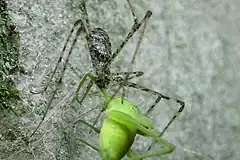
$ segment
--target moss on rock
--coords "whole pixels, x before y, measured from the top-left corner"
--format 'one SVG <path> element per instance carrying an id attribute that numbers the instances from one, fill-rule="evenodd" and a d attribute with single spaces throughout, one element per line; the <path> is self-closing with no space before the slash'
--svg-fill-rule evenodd
<path id="1" fill-rule="evenodd" d="M 19 62 L 19 56 L 20 38 L 15 26 L 11 22 L 7 9 L 7 4 L 5 1 L 1 0 L 0 3 L 0 111 L 7 110 L 13 111 L 12 106 L 15 105 L 20 98 L 19 96 L 19 92 L 16 88 L 15 85 L 12 80 L 13 75 L 14 75 L 18 72 L 23 72 L 23 69 L 20 67 Z"/>

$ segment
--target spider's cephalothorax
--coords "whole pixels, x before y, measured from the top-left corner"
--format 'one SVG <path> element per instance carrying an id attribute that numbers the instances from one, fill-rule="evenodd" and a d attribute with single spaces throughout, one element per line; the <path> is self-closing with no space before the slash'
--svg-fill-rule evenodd
<path id="1" fill-rule="evenodd" d="M 90 53 L 92 64 L 96 71 L 97 78 L 96 83 L 100 88 L 106 88 L 110 81 L 109 77 L 108 77 L 110 74 L 110 70 L 108 67 L 106 68 L 103 66 L 110 60 L 108 59 L 112 58 L 111 45 L 110 39 L 108 35 L 103 29 L 99 28 L 95 28 L 90 32 L 88 40 L 88 46 Z"/>
<path id="2" fill-rule="evenodd" d="M 101 74 L 98 74 L 97 78 L 96 76 L 96 81 L 95 82 L 98 87 L 103 88 L 107 88 L 107 87 L 111 81 L 111 78 L 106 74 L 108 73 L 101 72 Z"/>

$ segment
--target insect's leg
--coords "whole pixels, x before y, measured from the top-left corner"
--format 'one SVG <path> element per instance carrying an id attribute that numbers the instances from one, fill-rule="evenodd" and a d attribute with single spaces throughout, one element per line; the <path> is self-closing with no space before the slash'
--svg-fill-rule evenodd
<path id="1" fill-rule="evenodd" d="M 66 58 L 66 63 L 65 61 L 64 66 L 60 74 L 60 76 L 57 82 L 56 86 L 50 99 L 48 103 L 47 102 L 47 107 L 46 111 L 43 116 L 42 119 L 36 128 L 30 136 L 31 138 L 34 135 L 44 120 L 47 114 L 47 113 L 51 106 L 56 93 L 57 93 L 57 92 L 60 88 L 61 84 L 64 74 L 65 71 L 68 63 L 69 58 L 72 52 L 73 48 L 76 43 L 77 39 L 80 34 L 84 29 L 83 25 L 82 23 L 79 29 L 78 29 L 73 41 L 72 45 Z M 79 21 L 81 21 L 80 19 Z"/>
<path id="2" fill-rule="evenodd" d="M 91 124 L 81 119 L 78 119 L 77 122 L 76 120 L 74 124 L 76 125 L 76 123 L 80 123 L 79 122 L 84 124 L 89 127 L 97 133 L 98 133 L 99 135 L 100 131 L 99 129 L 95 127 Z M 87 141 L 80 138 L 77 138 L 77 140 L 86 145 L 90 147 L 96 151 L 99 152 L 99 151 L 98 147 L 95 146 L 87 142 Z"/>
<path id="3" fill-rule="evenodd" d="M 95 81 L 95 77 L 89 73 L 87 73 L 87 75 L 86 73 L 80 82 L 76 91 L 74 97 L 71 102 L 72 104 L 76 99 L 77 101 L 80 105 L 81 105 L 83 101 L 88 94 L 88 93 L 90 90 L 92 86 Z M 78 98 L 80 90 L 82 87 L 87 78 L 88 77 L 90 78 L 90 82 L 88 83 L 87 88 L 84 93 L 81 99 L 79 100 Z M 94 121 L 94 125 L 93 126 L 92 124 L 93 128 L 96 123 L 101 114 L 100 114 L 96 117 L 99 117 Z M 88 132 L 91 133 L 91 130 Z"/>
<path id="4" fill-rule="evenodd" d="M 104 104 L 102 108 L 101 107 L 101 112 L 98 114 L 93 123 L 93 126 L 95 126 L 99 119 L 103 111 L 104 112 L 108 106 L 108 104 L 110 100 L 111 102 L 111 98 L 113 97 L 109 97 L 109 96 L 104 88 L 99 88 L 101 92 L 101 93 L 103 96 L 105 100 L 105 102 L 106 102 L 107 99 L 109 101 L 107 103 L 105 103 Z M 89 134 L 91 134 L 91 130 L 90 129 Z"/>
<path id="5" fill-rule="evenodd" d="M 127 153 L 126 155 L 130 158 L 134 160 L 137 159 L 135 160 L 139 160 L 136 154 L 130 149 Z"/>
<path id="6" fill-rule="evenodd" d="M 99 152 L 99 151 L 98 147 L 95 146 L 80 138 L 75 139 L 82 143 L 88 146 L 94 150 L 98 152 Z"/>
<path id="7" fill-rule="evenodd" d="M 175 147 L 174 145 L 163 139 L 159 137 L 157 133 L 151 130 L 149 130 L 143 126 L 142 125 L 142 124 L 138 122 L 138 121 L 134 119 L 130 116 L 122 112 L 116 111 L 110 111 L 112 112 L 107 112 L 106 114 L 108 118 L 113 120 L 122 124 L 130 124 L 138 130 L 142 135 L 147 137 L 151 137 L 159 143 L 160 143 L 166 147 L 167 149 L 162 150 L 157 152 L 146 154 L 141 155 L 136 158 L 133 157 L 132 159 L 143 159 L 148 157 L 159 156 L 163 155 L 168 154 L 174 151 Z"/>
<path id="8" fill-rule="evenodd" d="M 85 91 L 81 99 L 79 100 L 77 97 L 77 102 L 81 105 L 83 101 L 86 97 L 88 94 L 88 93 L 93 85 L 93 81 L 91 79 L 87 86 Z"/>
<path id="9" fill-rule="evenodd" d="M 95 77 L 91 74 L 90 73 L 86 73 L 82 79 L 79 83 L 76 91 L 74 95 L 74 97 L 71 102 L 73 103 L 73 101 L 77 100 L 77 102 L 81 105 L 83 100 L 84 100 L 87 95 L 87 94 L 91 88 L 93 84 L 94 80 L 95 82 Z M 87 79 L 88 76 L 90 78 L 90 82 L 88 83 L 87 88 L 84 94 L 81 99 L 80 101 L 78 98 L 80 90 Z"/>
<path id="10" fill-rule="evenodd" d="M 58 67 L 59 67 L 60 63 L 61 62 L 65 51 L 70 39 L 73 35 L 74 30 L 79 26 L 79 23 L 82 27 L 82 22 L 80 19 L 76 21 L 73 26 L 70 32 L 66 41 L 62 50 L 59 58 L 53 71 L 50 77 L 47 82 L 45 87 L 42 90 L 38 91 L 33 91 L 31 88 L 30 91 L 31 93 L 36 94 L 42 93 L 46 91 L 49 86 L 50 83 L 53 77 L 56 72 Z M 71 52 L 67 53 L 70 54 L 71 54 Z M 76 38 L 78 36 L 77 34 Z M 73 43 L 72 46 L 74 45 Z"/>
<path id="11" fill-rule="evenodd" d="M 167 141 L 159 137 L 158 133 L 157 133 L 153 131 L 151 131 L 142 126 L 141 126 L 139 130 L 144 136 L 151 137 L 157 142 L 161 144 L 165 147 L 166 147 L 166 149 L 162 149 L 162 150 L 156 152 L 143 154 L 139 156 L 138 155 L 138 159 L 142 159 L 150 157 L 159 156 L 160 156 L 172 153 L 175 149 L 175 146 Z"/>
<path id="12" fill-rule="evenodd" d="M 95 127 L 91 124 L 81 119 L 79 119 L 75 121 L 74 124 L 75 126 L 77 122 L 78 124 L 79 122 L 84 124 L 92 129 L 97 133 L 99 134 L 100 133 L 100 129 L 99 129 Z"/>

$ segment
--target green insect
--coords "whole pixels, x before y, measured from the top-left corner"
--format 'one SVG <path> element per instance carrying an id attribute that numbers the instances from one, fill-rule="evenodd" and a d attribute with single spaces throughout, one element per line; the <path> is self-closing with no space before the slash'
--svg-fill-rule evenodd
<path id="1" fill-rule="evenodd" d="M 100 130 L 92 125 L 85 121 L 80 119 L 75 122 L 75 124 L 80 122 L 90 127 L 95 131 L 100 134 L 99 137 L 99 147 L 95 147 L 95 146 L 82 139 L 77 139 L 81 142 L 87 145 L 101 154 L 102 160 L 120 160 L 126 155 L 134 160 L 157 156 L 161 156 L 173 152 L 175 148 L 175 146 L 167 141 L 159 137 L 159 133 L 154 129 L 155 127 L 152 121 L 148 118 L 142 114 L 141 114 L 139 109 L 136 104 L 132 103 L 125 99 L 122 100 L 122 97 L 118 97 L 116 96 L 113 98 L 107 94 L 107 92 L 103 89 L 101 89 L 101 92 L 104 97 L 105 101 L 105 117 L 103 121 L 102 126 Z M 137 134 L 147 137 L 153 138 L 156 142 L 162 144 L 167 148 L 156 152 L 137 155 L 130 149 L 132 145 Z"/>

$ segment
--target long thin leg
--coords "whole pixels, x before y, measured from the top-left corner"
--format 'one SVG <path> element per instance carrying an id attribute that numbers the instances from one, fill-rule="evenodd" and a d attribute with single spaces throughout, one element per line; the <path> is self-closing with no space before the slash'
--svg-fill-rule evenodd
<path id="1" fill-rule="evenodd" d="M 142 41 L 144 33 L 146 28 L 147 22 L 149 19 L 152 13 L 151 11 L 148 11 L 143 19 L 144 20 L 141 20 L 139 24 L 134 23 L 132 30 L 133 31 L 130 31 L 127 37 L 122 43 L 122 46 L 121 44 L 118 52 L 118 48 L 113 54 L 113 58 L 109 60 L 111 60 L 115 58 L 114 55 L 116 52 L 116 57 L 119 52 L 120 52 L 123 47 L 132 36 L 140 27 L 142 24 L 144 25 L 137 44 L 134 52 L 133 57 L 130 63 L 131 64 L 128 68 L 128 72 L 126 76 L 123 81 L 123 82 L 118 88 L 116 92 L 112 95 L 111 99 L 115 97 L 118 92 L 119 92 L 121 88 L 123 88 L 125 83 L 128 81 L 130 74 L 131 72 L 132 74 L 132 65 L 134 62 Z M 124 93 L 123 91 L 122 100 L 123 102 Z M 131 33 L 132 32 L 134 33 Z"/>
<path id="2" fill-rule="evenodd" d="M 161 150 L 156 152 L 143 154 L 139 156 L 138 155 L 138 159 L 142 159 L 150 157 L 159 156 L 160 156 L 172 153 L 175 149 L 175 146 L 167 141 L 159 137 L 159 135 L 155 132 L 151 131 L 147 129 L 142 126 L 141 127 L 139 130 L 140 132 L 144 134 L 144 136 L 152 137 L 154 140 L 155 141 L 165 146 L 168 149 Z"/>
<path id="3" fill-rule="evenodd" d="M 131 4 L 129 0 L 127 0 L 128 4 L 129 4 L 130 10 L 132 14 L 134 21 L 134 23 L 138 23 L 138 19 L 137 19 L 134 9 Z"/>
<path id="4" fill-rule="evenodd" d="M 99 152 L 99 149 L 95 146 L 80 138 L 77 138 L 78 141 L 88 146 L 94 150 L 98 152 Z"/>
<path id="5" fill-rule="evenodd" d="M 130 72 L 121 72 L 111 73 L 111 76 L 116 76 L 129 74 L 132 75 L 134 75 L 134 77 L 139 77 L 143 75 L 145 73 L 141 71 L 135 71 L 133 72 L 128 73 Z"/>
<path id="6" fill-rule="evenodd" d="M 122 76 L 130 74 L 129 75 L 128 80 L 130 80 L 141 76 L 145 73 L 141 71 L 135 71 L 133 72 L 132 72 L 128 73 L 130 72 L 125 72 L 111 73 L 112 78 L 113 76 L 112 81 L 114 81 L 118 82 L 119 85 L 119 80 L 121 82 L 122 81 L 122 77 L 119 76 Z M 130 76 L 131 75 L 133 76 Z"/>
<path id="7" fill-rule="evenodd" d="M 89 35 L 90 27 L 88 18 L 88 14 L 86 9 L 85 0 L 83 0 L 82 4 L 80 5 L 80 9 L 82 10 L 84 17 L 84 21 L 83 21 L 80 19 L 75 22 L 74 25 L 71 30 L 65 43 L 62 52 L 61 50 L 61 54 L 55 67 L 53 73 L 52 73 L 50 78 L 48 80 L 46 85 L 42 90 L 38 91 L 36 91 L 30 90 L 31 93 L 36 94 L 42 93 L 46 91 L 49 86 L 51 81 L 53 77 L 56 72 L 57 68 L 59 68 L 60 63 L 62 60 L 64 53 L 65 50 L 70 39 L 71 38 L 74 31 L 76 27 L 80 24 L 83 28 L 86 34 L 86 37 L 90 36 Z M 69 54 L 72 52 L 70 51 L 68 54 Z M 73 47 L 73 44 L 72 45 Z"/>
<path id="8" fill-rule="evenodd" d="M 89 127 L 97 133 L 99 134 L 100 133 L 100 129 L 99 129 L 95 127 L 91 124 L 81 119 L 78 119 L 78 120 L 74 122 L 74 126 L 75 125 L 80 122 L 81 123 L 82 123 Z M 87 142 L 87 141 L 80 138 L 77 138 L 77 140 L 93 149 L 98 152 L 99 152 L 99 151 L 98 147 L 95 146 Z"/>
<path id="9" fill-rule="evenodd" d="M 127 84 L 123 84 L 126 86 L 131 87 L 133 88 L 142 90 L 142 91 L 150 93 L 158 97 L 155 101 L 150 107 L 145 114 L 146 115 L 151 111 L 162 98 L 168 100 L 172 100 L 179 104 L 180 106 L 179 111 L 178 109 L 178 114 L 173 116 L 173 120 L 169 121 L 172 122 L 183 110 L 185 106 L 185 103 L 183 101 L 167 96 L 164 95 L 158 92 L 153 90 L 140 85 L 135 83 L 129 82 L 125 83 Z"/>
<path id="10" fill-rule="evenodd" d="M 74 25 L 71 30 L 66 41 L 62 50 L 59 58 L 53 71 L 50 78 L 48 80 L 45 87 L 42 90 L 38 91 L 34 91 L 30 89 L 30 92 L 34 94 L 39 94 L 45 92 L 49 86 L 52 79 L 54 75 L 59 67 L 60 63 L 61 62 L 65 51 L 70 39 L 72 36 L 74 31 L 79 25 L 79 23 L 82 27 L 82 22 L 81 20 L 77 20 L 74 24 Z M 69 54 L 72 52 L 67 53 Z M 72 45 L 73 47 L 73 44 Z"/>
<path id="11" fill-rule="evenodd" d="M 77 102 L 81 105 L 83 101 L 87 95 L 87 94 L 91 88 L 93 84 L 94 80 L 95 82 L 95 77 L 91 74 L 90 73 L 86 73 L 83 77 L 81 81 L 79 82 L 78 87 L 74 95 L 74 97 L 71 102 L 72 104 L 73 102 L 73 101 L 77 100 Z M 87 77 L 89 77 L 91 81 L 88 83 L 87 88 L 82 98 L 81 99 L 80 101 L 78 98 L 80 90 L 87 79 Z"/>
<path id="12" fill-rule="evenodd" d="M 134 23 L 131 30 L 128 34 L 126 38 L 125 39 L 116 50 L 114 53 L 113 51 L 112 58 L 111 57 L 107 63 L 106 61 L 106 63 L 103 67 L 103 69 L 106 69 L 114 60 L 121 51 L 125 45 L 134 34 L 147 20 L 151 17 L 152 13 L 151 11 L 147 11 L 143 19 L 138 23 Z"/>
<path id="13" fill-rule="evenodd" d="M 87 35 L 89 35 L 89 31 L 91 30 L 88 17 L 88 13 L 86 9 L 86 2 L 85 1 L 87 0 L 83 0 L 80 6 L 80 8 L 83 13 L 85 22 L 84 23 L 85 25 L 83 26 L 85 26 L 87 31 Z"/>
<path id="14" fill-rule="evenodd" d="M 82 104 L 83 100 L 85 99 L 88 94 L 88 93 L 92 87 L 94 82 L 91 80 L 90 81 L 87 86 L 85 91 L 81 99 L 79 100 L 77 97 L 77 102 L 80 104 Z"/>
<path id="15" fill-rule="evenodd" d="M 82 79 L 79 83 L 78 87 L 75 93 L 74 97 L 71 102 L 72 104 L 76 99 L 77 101 L 80 105 L 81 105 L 83 101 L 88 94 L 88 93 L 90 90 L 92 86 L 95 81 L 95 77 L 91 74 L 90 73 L 86 73 Z M 88 76 L 90 78 L 90 82 L 88 83 L 87 88 L 84 93 L 81 99 L 79 100 L 78 96 L 79 96 L 80 89 L 81 89 L 84 83 L 87 79 Z M 93 128 L 100 115 L 102 114 L 99 114 L 94 122 Z M 91 133 L 91 130 L 88 132 Z"/>
<path id="16" fill-rule="evenodd" d="M 138 156 L 130 149 L 127 153 L 126 155 L 130 158 L 134 160 L 137 159 L 135 160 L 140 160 L 136 157 Z"/>
<path id="17" fill-rule="evenodd" d="M 146 22 L 145 22 L 141 33 L 137 44 L 135 49 L 133 57 L 128 68 L 128 71 L 129 73 L 132 72 L 132 65 L 134 64 L 138 51 L 140 48 L 141 43 L 144 36 L 145 31 L 147 24 L 147 19 Z M 123 81 L 123 83 L 126 83 L 129 79 L 130 74 L 127 74 Z M 122 96 L 122 101 L 123 103 L 123 98 L 125 95 L 123 94 L 125 94 L 123 91 Z M 123 88 L 124 86 L 122 83 L 119 87 L 120 90 L 122 86 Z M 131 6 L 129 0 L 128 1 L 130 6 Z"/>
<path id="18" fill-rule="evenodd" d="M 81 104 L 82 103 L 84 99 L 87 95 L 92 86 L 92 85 L 95 81 L 95 77 L 89 73 L 87 73 L 87 75 L 86 73 L 80 82 L 76 91 L 73 99 L 72 102 L 77 99 L 79 104 Z M 90 82 L 88 85 L 86 90 L 82 98 L 81 99 L 81 100 L 78 100 L 78 99 L 78 97 L 80 90 L 82 87 L 87 78 L 88 77 L 89 77 L 91 81 Z M 99 115 L 98 113 L 98 115 L 95 120 L 93 124 L 94 127 L 100 117 L 102 112 L 103 110 L 104 112 L 104 107 Z M 91 130 L 88 132 L 91 133 Z"/>
<path id="19" fill-rule="evenodd" d="M 85 124 L 86 125 L 92 129 L 97 133 L 99 134 L 100 133 L 100 129 L 99 129 L 95 127 L 91 124 L 81 119 L 79 119 L 75 121 L 74 124 L 75 125 L 80 122 L 81 123 Z"/>
<path id="20" fill-rule="evenodd" d="M 126 86 L 141 90 L 152 94 L 158 96 L 154 103 L 152 104 L 145 114 L 146 115 L 151 111 L 162 98 L 168 100 L 173 100 L 180 105 L 180 108 L 178 110 L 170 120 L 163 130 L 159 135 L 160 136 L 162 136 L 164 133 L 172 123 L 180 114 L 183 110 L 185 106 L 185 103 L 183 101 L 173 98 L 166 96 L 155 91 L 140 85 L 130 82 L 129 82 L 123 85 L 125 85 Z M 152 145 L 154 142 L 153 142 L 148 149 L 148 151 L 151 149 Z"/>
<path id="21" fill-rule="evenodd" d="M 69 58 L 72 52 L 74 46 L 76 42 L 78 37 L 82 31 L 83 29 L 84 31 L 83 23 L 79 29 L 78 29 L 73 41 L 72 45 L 69 51 L 69 53 L 66 58 L 66 61 L 62 70 L 60 74 L 60 76 L 58 82 L 57 82 L 55 90 L 54 90 L 52 95 L 47 105 L 47 108 L 45 113 L 44 114 L 42 119 L 36 128 L 30 136 L 31 138 L 34 135 L 44 120 L 47 114 L 47 113 L 51 106 L 56 93 L 58 92 L 56 91 L 60 89 L 60 85 L 62 81 L 64 74 L 65 71 L 68 63 Z"/>

